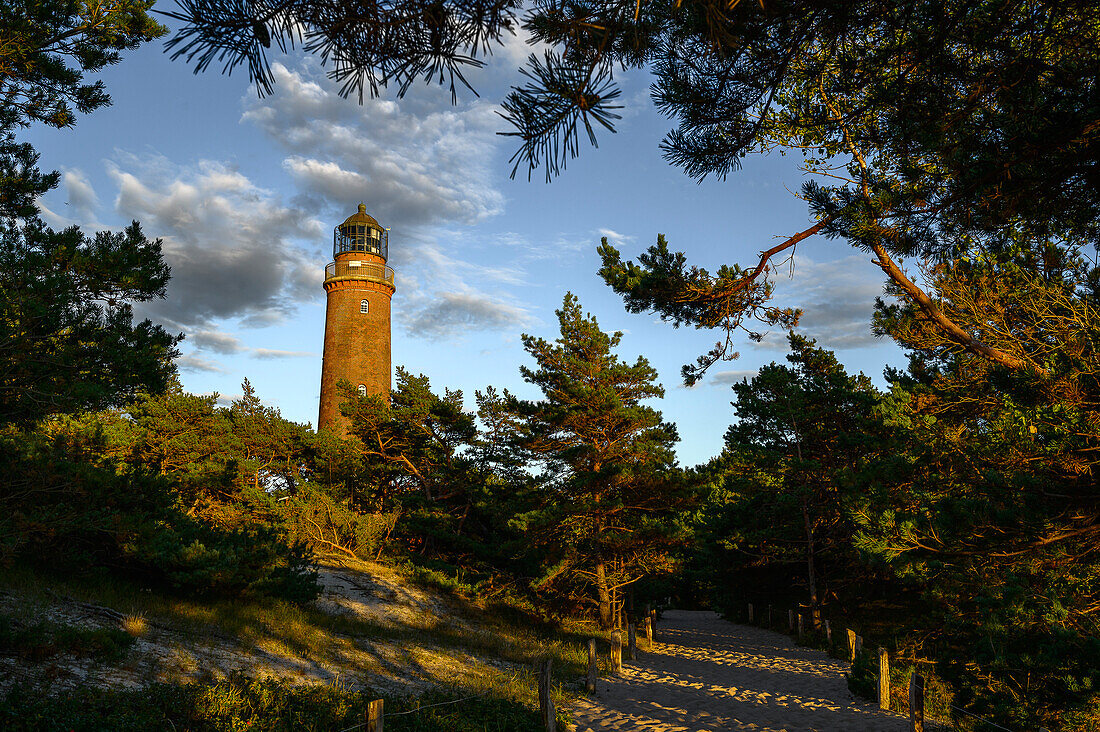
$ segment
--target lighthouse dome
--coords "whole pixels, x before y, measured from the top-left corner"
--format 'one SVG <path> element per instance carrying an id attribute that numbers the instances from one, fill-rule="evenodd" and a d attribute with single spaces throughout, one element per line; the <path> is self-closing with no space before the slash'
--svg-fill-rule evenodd
<path id="1" fill-rule="evenodd" d="M 372 227 L 372 228 L 381 230 L 383 228 L 373 217 L 366 213 L 366 205 L 361 202 L 358 206 L 358 211 L 347 218 L 338 228 L 363 225 Z"/>

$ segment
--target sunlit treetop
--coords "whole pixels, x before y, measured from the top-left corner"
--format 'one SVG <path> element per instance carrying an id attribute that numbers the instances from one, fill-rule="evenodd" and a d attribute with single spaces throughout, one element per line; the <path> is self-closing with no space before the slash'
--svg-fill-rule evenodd
<path id="1" fill-rule="evenodd" d="M 0 121 L 3 125 L 40 122 L 57 127 L 68 127 L 75 123 L 75 112 L 88 113 L 111 102 L 102 81 L 84 83 L 84 73 L 98 71 L 119 61 L 122 53 L 167 32 L 147 14 L 154 0 L 53 0 L 49 2 L 17 2 L 0 4 L 0 96 L 3 100 Z"/>

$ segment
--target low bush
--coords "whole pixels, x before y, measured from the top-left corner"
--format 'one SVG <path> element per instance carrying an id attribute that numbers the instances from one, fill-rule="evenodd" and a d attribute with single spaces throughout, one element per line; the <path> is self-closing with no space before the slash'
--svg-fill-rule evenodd
<path id="1" fill-rule="evenodd" d="M 84 628 L 43 621 L 30 625 L 25 625 L 12 617 L 0 616 L 0 655 L 15 656 L 23 661 L 34 663 L 45 661 L 61 653 L 70 655 L 90 657 L 102 662 L 114 662 L 122 659 L 134 642 L 134 638 L 123 630 L 108 628 Z"/>

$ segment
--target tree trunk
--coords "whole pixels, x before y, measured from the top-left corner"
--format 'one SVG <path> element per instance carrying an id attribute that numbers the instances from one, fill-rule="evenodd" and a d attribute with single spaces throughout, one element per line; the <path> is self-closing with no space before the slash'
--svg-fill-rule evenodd
<path id="1" fill-rule="evenodd" d="M 820 606 L 817 589 L 815 570 L 815 559 L 813 529 L 809 513 L 807 498 L 802 500 L 802 510 L 807 541 L 807 559 L 808 581 L 810 598 L 811 620 L 813 629 L 817 630 L 820 626 Z"/>
<path id="2" fill-rule="evenodd" d="M 596 566 L 596 587 L 598 596 L 599 616 L 600 627 L 604 630 L 611 630 L 612 616 L 611 594 L 608 586 L 606 570 L 606 565 L 601 560 Z"/>
<path id="3" fill-rule="evenodd" d="M 612 621 L 612 627 L 617 630 L 621 628 L 621 607 L 619 589 L 612 585 L 610 593 L 611 597 Z M 612 581 L 617 580 L 617 575 L 613 573 Z"/>

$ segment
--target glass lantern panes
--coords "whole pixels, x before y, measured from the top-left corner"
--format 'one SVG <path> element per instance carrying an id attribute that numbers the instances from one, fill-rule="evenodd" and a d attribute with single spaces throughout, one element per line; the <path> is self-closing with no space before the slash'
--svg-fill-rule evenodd
<path id="1" fill-rule="evenodd" d="M 368 253 L 381 256 L 384 260 L 388 258 L 388 232 L 366 225 L 349 224 L 336 227 L 334 231 L 334 244 L 333 251 L 334 255 L 346 252 Z"/>

